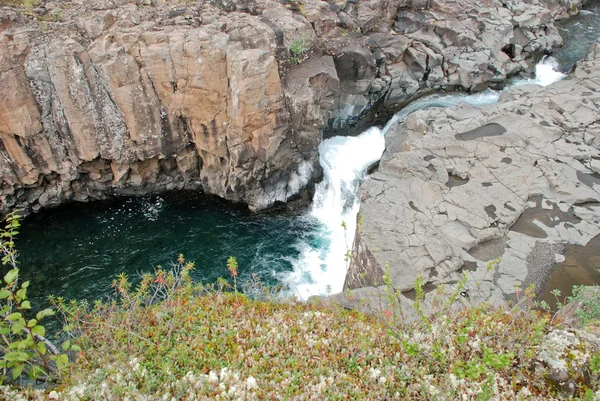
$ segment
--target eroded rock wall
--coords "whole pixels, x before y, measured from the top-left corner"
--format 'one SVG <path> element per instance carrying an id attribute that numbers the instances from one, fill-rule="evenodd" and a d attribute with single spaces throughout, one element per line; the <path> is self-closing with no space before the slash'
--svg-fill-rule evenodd
<path id="1" fill-rule="evenodd" d="M 252 209 L 265 208 L 298 192 L 301 187 L 293 183 L 295 174 L 306 174 L 316 168 L 315 148 L 301 153 L 295 144 L 275 53 L 277 40 L 273 29 L 266 23 L 242 14 L 228 14 L 227 27 L 166 26 L 159 29 L 150 21 L 118 25 L 93 34 L 68 27 L 48 35 L 29 27 L 3 30 L 0 43 L 3 97 L 0 101 L 2 152 L 0 167 L 3 174 L 3 211 L 13 207 L 46 207 L 71 199 L 78 200 L 99 199 L 116 194 L 148 193 L 186 187 L 199 188 L 231 200 L 247 202 Z M 109 20 L 124 18 L 130 10 L 134 21 L 139 8 L 131 3 L 113 12 Z M 290 16 L 292 26 L 310 33 L 310 26 Z M 76 19 L 79 25 L 90 29 L 89 22 Z"/>
<path id="2" fill-rule="evenodd" d="M 343 129 L 378 104 L 391 109 L 429 91 L 459 87 L 470 91 L 501 84 L 507 76 L 526 68 L 526 62 L 561 41 L 551 22 L 578 8 L 580 1 L 552 2 L 512 2 L 461 0 L 454 2 L 414 1 L 282 2 L 268 0 L 192 2 L 158 0 L 116 1 L 48 1 L 38 9 L 0 8 L 0 171 L 2 175 L 0 213 L 19 208 L 27 212 L 71 200 L 84 201 L 128 194 L 142 194 L 182 188 L 198 188 L 233 201 L 246 202 L 252 210 L 265 209 L 302 191 L 320 172 L 316 150 L 324 129 Z M 302 39 L 311 50 L 301 65 L 291 65 L 289 48 Z"/>

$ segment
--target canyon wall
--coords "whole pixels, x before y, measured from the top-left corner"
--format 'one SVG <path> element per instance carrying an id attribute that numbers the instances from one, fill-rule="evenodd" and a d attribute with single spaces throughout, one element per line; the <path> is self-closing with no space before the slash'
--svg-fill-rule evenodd
<path id="1" fill-rule="evenodd" d="M 503 85 L 507 77 L 527 69 L 529 63 L 562 41 L 552 23 L 581 7 L 581 0 L 485 1 L 376 0 L 356 1 L 226 1 L 107 0 L 90 3 L 83 1 L 49 1 L 37 8 L 2 7 L 0 11 L 0 213 L 20 208 L 26 213 L 72 200 L 85 201 L 187 188 L 200 189 L 260 210 L 295 196 L 320 177 L 317 146 L 324 132 L 345 130 L 371 110 L 393 110 L 415 98 L 436 90 L 474 90 Z M 290 47 L 305 43 L 299 66 L 290 61 Z"/>

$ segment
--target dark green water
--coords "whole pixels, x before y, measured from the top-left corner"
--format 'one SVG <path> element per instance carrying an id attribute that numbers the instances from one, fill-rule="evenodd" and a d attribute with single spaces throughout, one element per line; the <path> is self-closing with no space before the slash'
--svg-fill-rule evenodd
<path id="1" fill-rule="evenodd" d="M 560 71 L 565 73 L 569 72 L 576 62 L 583 58 L 589 51 L 592 46 L 600 37 L 600 1 L 597 0 L 589 2 L 577 16 L 565 19 L 556 23 L 560 34 L 563 38 L 564 42 L 564 47 L 555 49 L 552 56 L 558 61 Z"/>
<path id="2" fill-rule="evenodd" d="M 241 281 L 247 279 L 255 272 L 267 284 L 278 283 L 277 272 L 292 271 L 292 261 L 300 254 L 295 245 L 301 240 L 308 243 L 318 242 L 318 238 L 314 237 L 314 223 L 310 219 L 293 215 L 271 214 L 252 214 L 246 210 L 213 197 L 191 192 L 181 192 L 160 196 L 123 199 L 113 203 L 69 204 L 37 214 L 26 219 L 17 240 L 20 264 L 25 279 L 31 280 L 30 294 L 39 302 L 44 300 L 51 294 L 68 298 L 97 299 L 111 293 L 110 282 L 119 273 L 124 271 L 134 278 L 158 265 L 167 266 L 182 252 L 187 260 L 196 261 L 195 280 L 213 283 L 219 277 L 229 278 L 226 263 L 228 256 L 237 256 Z"/>

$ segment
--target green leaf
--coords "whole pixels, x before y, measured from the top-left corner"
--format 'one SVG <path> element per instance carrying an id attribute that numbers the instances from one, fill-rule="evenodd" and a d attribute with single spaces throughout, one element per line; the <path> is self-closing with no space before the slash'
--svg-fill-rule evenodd
<path id="1" fill-rule="evenodd" d="M 36 319 L 39 321 L 43 318 L 45 317 L 54 315 L 54 311 L 52 309 L 48 308 L 41 311 L 36 314 Z"/>
<path id="2" fill-rule="evenodd" d="M 56 357 L 56 364 L 60 371 L 60 369 L 62 369 L 66 368 L 68 366 L 69 362 L 67 354 L 61 354 Z"/>
<path id="3" fill-rule="evenodd" d="M 67 351 L 69 348 L 71 343 L 70 340 L 66 340 L 62 345 L 62 349 L 65 351 Z"/>
<path id="4" fill-rule="evenodd" d="M 23 362 L 29 360 L 29 356 L 26 352 L 18 351 L 11 351 L 4 355 L 3 359 L 10 362 L 15 361 L 19 361 Z"/>
<path id="5" fill-rule="evenodd" d="M 44 342 L 40 342 L 37 344 L 37 348 L 41 355 L 45 355 L 47 351 L 47 348 L 45 343 Z"/>
<path id="6" fill-rule="evenodd" d="M 39 366 L 35 365 L 32 365 L 29 371 L 29 375 L 30 379 L 34 380 L 34 381 L 38 379 L 43 373 L 43 371 Z"/>
<path id="7" fill-rule="evenodd" d="M 25 300 L 27 298 L 26 293 L 26 289 L 21 289 L 17 291 L 15 295 L 18 302 Z"/>
<path id="8" fill-rule="evenodd" d="M 72 349 L 70 350 L 77 352 L 81 351 L 81 347 L 80 346 L 76 344 L 72 344 L 70 348 Z"/>
<path id="9" fill-rule="evenodd" d="M 22 316 L 20 312 L 15 312 L 13 313 L 12 313 L 5 318 L 5 320 L 12 321 L 14 321 L 22 318 Z"/>
<path id="10" fill-rule="evenodd" d="M 15 380 L 20 377 L 21 373 L 22 373 L 25 366 L 25 365 L 21 363 L 22 364 L 18 364 L 12 368 L 12 376 L 13 380 Z"/>
<path id="11" fill-rule="evenodd" d="M 27 327 L 31 328 L 37 325 L 37 319 L 30 319 L 27 323 Z"/>
<path id="12" fill-rule="evenodd" d="M 31 306 L 30 301 L 26 300 L 21 303 L 21 308 L 26 309 L 31 309 Z"/>
<path id="13" fill-rule="evenodd" d="M 38 335 L 44 337 L 45 335 L 45 329 L 43 326 L 37 325 L 38 326 L 34 326 L 31 330 L 32 334 Z"/>
<path id="14" fill-rule="evenodd" d="M 11 330 L 11 331 L 13 334 L 17 334 L 21 333 L 21 332 L 25 326 L 25 323 L 20 321 L 18 322 L 13 323 Z"/>
<path id="15" fill-rule="evenodd" d="M 4 280 L 7 284 L 11 284 L 14 282 L 18 275 L 19 269 L 16 268 L 11 270 L 4 276 Z"/>
<path id="16" fill-rule="evenodd" d="M 4 299 L 8 298 L 11 294 L 11 292 L 7 289 L 4 289 L 0 290 L 0 299 Z"/>
<path id="17" fill-rule="evenodd" d="M 21 287 L 25 289 L 29 287 L 30 281 L 24 281 L 26 282 L 22 283 Z"/>

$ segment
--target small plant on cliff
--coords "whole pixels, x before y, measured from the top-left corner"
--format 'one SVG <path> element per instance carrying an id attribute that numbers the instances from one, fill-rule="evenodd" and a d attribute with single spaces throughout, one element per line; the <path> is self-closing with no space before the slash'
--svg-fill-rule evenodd
<path id="1" fill-rule="evenodd" d="M 302 38 L 294 41 L 294 43 L 289 47 L 290 55 L 290 62 L 293 64 L 299 64 L 308 58 L 308 52 L 310 49 L 310 44 L 306 39 Z"/>
<path id="2" fill-rule="evenodd" d="M 583 305 L 577 310 L 576 315 L 581 325 L 585 327 L 590 324 L 600 325 L 600 297 L 596 295 L 600 293 L 592 287 L 578 286 L 573 286 L 572 292 L 572 296 L 568 298 L 568 302 L 579 302 Z"/>
<path id="3" fill-rule="evenodd" d="M 33 318 L 32 306 L 27 297 L 27 290 L 29 286 L 29 281 L 19 283 L 19 270 L 17 266 L 17 252 L 14 244 L 14 240 L 20 226 L 18 214 L 13 213 L 8 216 L 5 228 L 0 231 L 0 250 L 2 258 L 2 264 L 10 268 L 4 276 L 2 286 L 0 290 L 0 353 L 3 357 L 0 361 L 0 382 L 6 381 L 9 377 L 13 380 L 19 379 L 22 374 L 26 374 L 33 380 L 42 379 L 48 381 L 54 381 L 59 377 L 61 372 L 69 365 L 67 350 L 78 351 L 79 347 L 68 340 L 64 343 L 61 350 L 45 337 L 46 329 L 40 322 L 45 318 L 54 314 L 53 309 L 45 309 L 37 312 Z"/>

